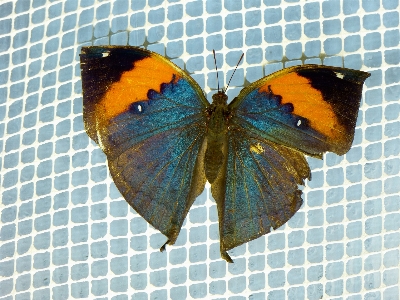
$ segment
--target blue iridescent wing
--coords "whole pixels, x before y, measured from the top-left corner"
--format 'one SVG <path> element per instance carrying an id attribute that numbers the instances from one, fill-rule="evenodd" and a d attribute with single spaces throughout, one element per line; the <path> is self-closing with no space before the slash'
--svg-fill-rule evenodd
<path id="1" fill-rule="evenodd" d="M 330 151 L 343 154 L 349 150 L 353 139 L 356 120 L 360 104 L 363 82 L 369 75 L 368 73 L 340 68 L 310 65 L 285 69 L 263 78 L 247 87 L 229 105 L 230 115 L 227 141 L 224 151 L 225 162 L 217 179 L 212 185 L 212 194 L 217 203 L 220 226 L 221 254 L 226 260 L 232 261 L 226 251 L 265 234 L 287 222 L 300 207 L 302 203 L 301 192 L 297 185 L 304 185 L 304 180 L 311 177 L 310 170 L 303 154 L 321 158 L 324 151 Z"/>
<path id="2" fill-rule="evenodd" d="M 168 237 L 168 244 L 174 244 L 189 209 L 195 199 L 202 191 L 206 182 L 203 163 L 206 122 L 204 111 L 208 104 L 200 87 L 180 69 L 163 57 L 152 52 L 134 47 L 106 46 L 108 47 L 82 47 L 81 61 L 85 128 L 91 138 L 97 142 L 107 156 L 110 172 L 117 187 L 128 203 L 155 228 Z"/>

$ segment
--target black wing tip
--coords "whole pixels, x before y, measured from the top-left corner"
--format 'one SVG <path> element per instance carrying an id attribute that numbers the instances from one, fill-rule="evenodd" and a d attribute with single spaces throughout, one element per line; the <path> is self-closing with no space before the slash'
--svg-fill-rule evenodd
<path id="1" fill-rule="evenodd" d="M 123 61 L 128 60 L 133 62 L 134 61 L 143 59 L 152 55 L 152 52 L 145 49 L 133 46 L 121 46 L 106 45 L 102 46 L 86 46 L 82 47 L 80 55 L 81 59 L 81 63 L 89 60 L 102 58 L 106 58 L 110 59 L 114 61 Z"/>
<path id="2" fill-rule="evenodd" d="M 302 65 L 292 67 L 296 73 L 302 76 L 309 77 L 313 77 L 313 72 L 317 72 L 316 76 L 320 76 L 324 74 L 329 75 L 327 76 L 332 76 L 332 74 L 336 74 L 338 79 L 340 79 L 342 74 L 342 79 L 343 79 L 361 84 L 369 77 L 371 76 L 371 73 L 359 70 L 342 67 L 328 66 L 324 65 L 310 64 Z"/>

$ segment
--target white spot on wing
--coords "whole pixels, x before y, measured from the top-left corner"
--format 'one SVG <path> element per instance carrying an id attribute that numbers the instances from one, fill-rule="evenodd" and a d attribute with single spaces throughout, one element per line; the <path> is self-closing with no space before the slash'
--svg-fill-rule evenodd
<path id="1" fill-rule="evenodd" d="M 105 57 L 108 57 L 110 52 L 108 50 L 107 52 L 103 52 L 102 55 L 103 59 Z"/>
<path id="2" fill-rule="evenodd" d="M 336 76 L 337 77 L 341 79 L 345 78 L 344 77 L 344 74 L 337 72 L 335 72 Z"/>
<path id="3" fill-rule="evenodd" d="M 302 123 L 300 119 L 298 120 L 296 125 L 298 126 L 302 125 L 300 124 Z"/>
<path id="4" fill-rule="evenodd" d="M 137 108 L 139 112 L 142 112 L 142 106 L 140 105 L 138 105 Z"/>

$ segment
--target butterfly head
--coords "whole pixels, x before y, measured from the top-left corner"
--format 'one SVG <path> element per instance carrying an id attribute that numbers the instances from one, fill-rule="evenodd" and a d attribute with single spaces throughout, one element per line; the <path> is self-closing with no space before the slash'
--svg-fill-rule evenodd
<path id="1" fill-rule="evenodd" d="M 218 105 L 222 105 L 220 104 L 226 105 L 227 103 L 228 97 L 224 91 L 224 90 L 220 91 L 219 91 L 212 96 L 213 102 L 213 104 Z"/>

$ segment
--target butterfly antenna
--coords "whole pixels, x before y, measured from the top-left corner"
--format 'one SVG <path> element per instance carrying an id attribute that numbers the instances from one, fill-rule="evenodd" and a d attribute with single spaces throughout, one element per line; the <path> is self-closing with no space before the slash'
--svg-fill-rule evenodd
<path id="1" fill-rule="evenodd" d="M 219 80 L 217 67 L 216 60 L 215 50 L 213 49 L 214 62 L 216 71 L 216 77 L 217 81 L 218 93 L 219 91 Z"/>
<path id="2" fill-rule="evenodd" d="M 234 74 L 242 59 L 243 59 L 244 54 L 243 52 L 232 74 L 228 83 L 227 88 L 226 86 L 225 91 L 228 89 L 229 85 Z"/>

